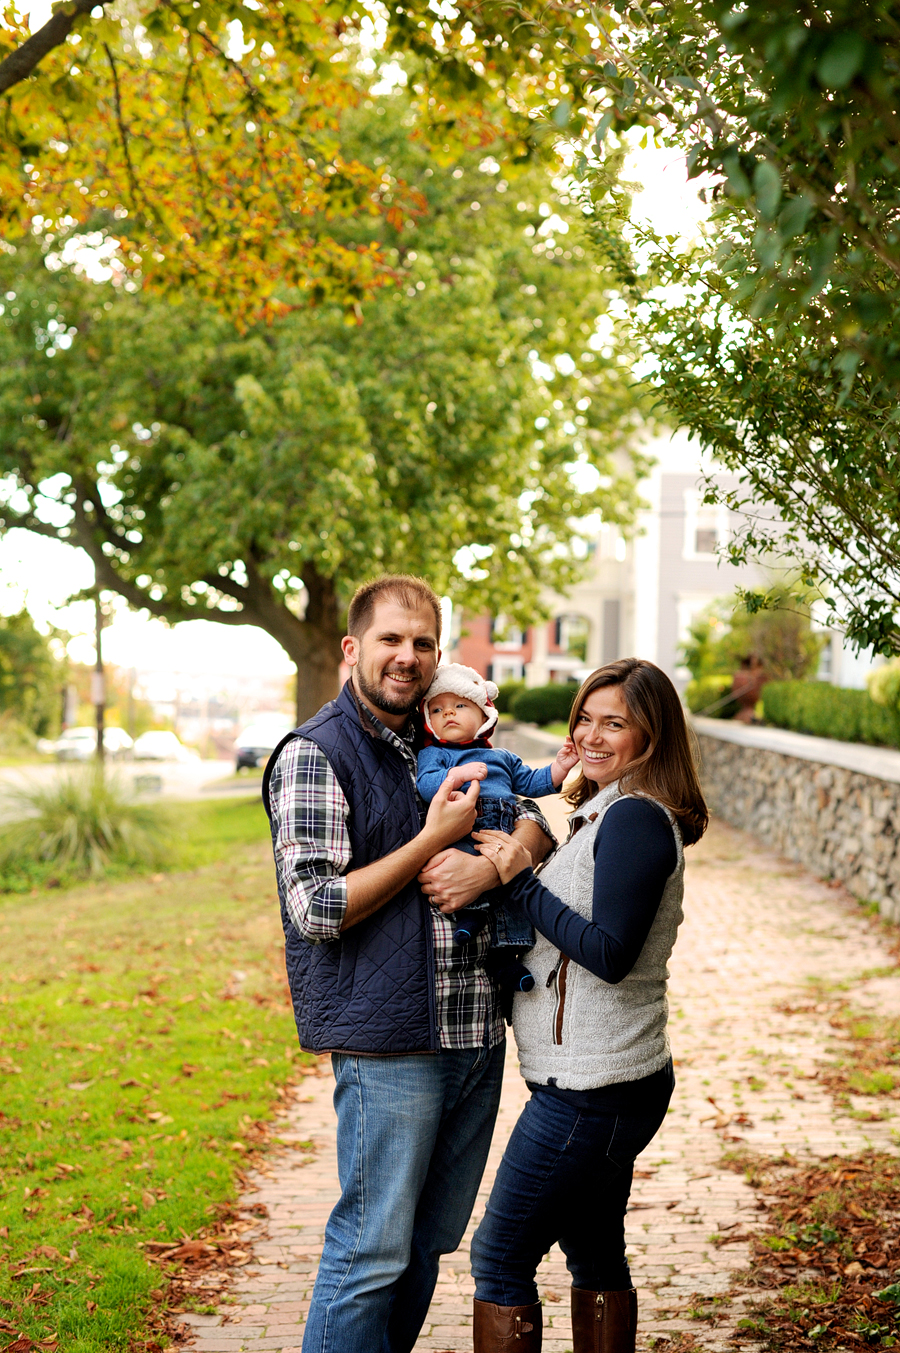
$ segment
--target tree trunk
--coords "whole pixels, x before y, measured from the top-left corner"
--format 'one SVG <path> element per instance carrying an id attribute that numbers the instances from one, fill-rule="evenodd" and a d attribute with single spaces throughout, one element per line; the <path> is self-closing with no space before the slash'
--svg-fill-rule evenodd
<path id="1" fill-rule="evenodd" d="M 297 666 L 296 693 L 296 717 L 299 725 L 328 701 L 334 699 L 339 690 L 339 669 L 342 657 L 340 643 L 344 633 L 334 579 L 322 577 L 312 565 L 304 568 L 302 575 L 308 598 L 304 619 L 300 619 L 287 607 L 279 594 L 248 565 L 249 584 L 243 612 L 244 622 L 258 625 L 278 641 Z M 210 613 L 209 619 L 219 618 Z"/>
<path id="2" fill-rule="evenodd" d="M 324 579 L 312 568 L 303 571 L 303 580 L 307 589 L 308 599 L 303 625 L 305 642 L 302 651 L 290 652 L 297 665 L 296 698 L 296 716 L 298 725 L 315 713 L 324 703 L 335 698 L 339 690 L 339 670 L 342 657 L 340 643 L 344 630 L 339 617 L 336 591 L 333 579 Z"/>

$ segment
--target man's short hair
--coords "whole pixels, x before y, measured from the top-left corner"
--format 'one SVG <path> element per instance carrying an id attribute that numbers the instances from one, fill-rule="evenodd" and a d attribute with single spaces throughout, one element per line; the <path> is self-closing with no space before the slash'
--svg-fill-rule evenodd
<path id="1" fill-rule="evenodd" d="M 416 576 L 400 574 L 385 574 L 361 585 L 350 602 L 348 614 L 348 633 L 359 639 L 371 626 L 376 605 L 382 598 L 389 598 L 406 609 L 413 610 L 427 605 L 434 613 L 437 641 L 441 642 L 442 614 L 440 598 L 425 580 Z"/>

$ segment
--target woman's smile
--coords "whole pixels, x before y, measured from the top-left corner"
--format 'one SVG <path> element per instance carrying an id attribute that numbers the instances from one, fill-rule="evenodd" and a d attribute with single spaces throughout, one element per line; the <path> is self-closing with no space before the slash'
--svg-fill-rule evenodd
<path id="1" fill-rule="evenodd" d="M 644 736 L 630 714 L 619 686 L 597 688 L 585 699 L 571 736 L 580 757 L 585 778 L 597 785 L 609 784 L 618 779 L 626 767 L 639 756 L 643 749 Z"/>

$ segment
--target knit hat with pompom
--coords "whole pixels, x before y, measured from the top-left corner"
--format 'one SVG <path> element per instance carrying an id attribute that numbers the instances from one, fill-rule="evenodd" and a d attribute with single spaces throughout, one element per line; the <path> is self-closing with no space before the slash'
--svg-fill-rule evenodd
<path id="1" fill-rule="evenodd" d="M 428 712 L 429 702 L 441 694 L 448 693 L 466 698 L 476 704 L 485 713 L 485 721 L 476 733 L 475 738 L 487 737 L 496 725 L 499 715 L 493 703 L 498 694 L 498 687 L 493 681 L 487 680 L 474 669 L 458 663 L 452 663 L 437 667 L 434 679 L 423 700 L 422 710 L 426 727 L 433 738 L 441 742 L 430 722 Z"/>

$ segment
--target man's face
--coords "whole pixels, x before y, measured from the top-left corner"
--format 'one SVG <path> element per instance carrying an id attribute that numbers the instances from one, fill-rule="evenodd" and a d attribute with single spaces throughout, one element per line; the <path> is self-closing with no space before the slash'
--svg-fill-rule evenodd
<path id="1" fill-rule="evenodd" d="M 414 710 L 432 681 L 440 655 L 433 611 L 427 606 L 410 610 L 386 596 L 376 603 L 371 625 L 361 637 L 349 636 L 342 641 L 345 660 L 354 670 L 354 678 L 358 691 L 373 710 L 392 715 L 408 715 Z"/>

